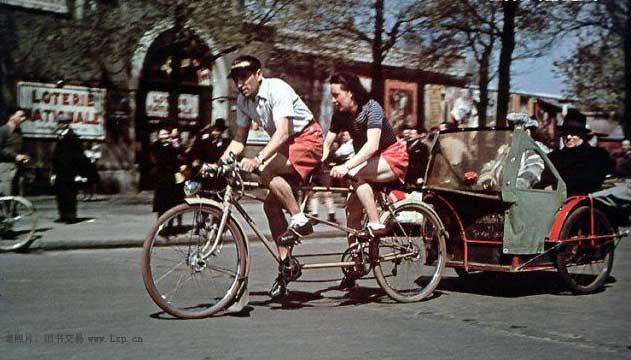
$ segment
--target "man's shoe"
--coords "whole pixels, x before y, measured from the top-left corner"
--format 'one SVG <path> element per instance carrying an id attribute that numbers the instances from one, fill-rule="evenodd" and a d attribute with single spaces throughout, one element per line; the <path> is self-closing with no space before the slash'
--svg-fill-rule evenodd
<path id="1" fill-rule="evenodd" d="M 294 224 L 290 225 L 283 235 L 279 238 L 278 245 L 287 247 L 295 245 L 303 237 L 313 233 L 313 228 L 312 223 L 308 222 L 302 225 L 298 225 Z"/>
<path id="2" fill-rule="evenodd" d="M 356 283 L 355 279 L 350 278 L 348 277 L 344 277 L 340 283 L 338 287 L 338 290 L 344 291 L 348 291 L 353 289 L 357 286 Z"/>
<path id="3" fill-rule="evenodd" d="M 328 221 L 332 222 L 337 223 L 337 221 L 335 215 L 336 214 L 329 214 L 328 217 Z"/>
<path id="4" fill-rule="evenodd" d="M 269 295 L 272 299 L 286 295 L 287 291 L 287 285 L 285 280 L 282 274 L 279 274 L 275 280 L 269 292 Z"/>
<path id="5" fill-rule="evenodd" d="M 301 266 L 298 260 L 291 256 L 289 256 L 280 262 L 278 271 L 280 275 L 284 277 L 286 283 L 297 280 L 302 274 Z"/>

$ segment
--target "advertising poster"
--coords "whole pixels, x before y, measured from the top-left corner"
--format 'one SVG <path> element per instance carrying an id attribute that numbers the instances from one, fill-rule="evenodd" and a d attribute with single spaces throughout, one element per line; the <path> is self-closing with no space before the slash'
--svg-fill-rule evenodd
<path id="1" fill-rule="evenodd" d="M 53 84 L 26 82 L 18 82 L 18 106 L 31 110 L 31 117 L 20 125 L 24 137 L 34 137 L 51 138 L 56 136 L 55 132 L 57 125 L 56 118 L 60 113 L 69 114 L 72 118 L 71 127 L 80 138 L 87 139 L 105 139 L 105 133 L 104 120 L 106 89 L 72 86 L 65 86 L 59 89 Z"/>

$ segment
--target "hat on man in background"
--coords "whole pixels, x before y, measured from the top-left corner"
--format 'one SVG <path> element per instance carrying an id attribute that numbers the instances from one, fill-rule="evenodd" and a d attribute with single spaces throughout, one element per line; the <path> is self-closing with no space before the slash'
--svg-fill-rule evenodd
<path id="1" fill-rule="evenodd" d="M 576 109 L 569 109 L 567 113 L 564 118 L 563 124 L 556 127 L 557 132 L 562 135 L 569 134 L 576 134 L 587 135 L 592 131 L 586 127 L 586 116 Z"/>
<path id="2" fill-rule="evenodd" d="M 225 119 L 221 118 L 217 118 L 211 127 L 212 129 L 217 130 L 222 132 L 227 129 L 227 127 L 225 123 Z"/>
<path id="3" fill-rule="evenodd" d="M 515 126 L 520 126 L 526 129 L 538 129 L 540 125 L 538 121 L 530 116 L 526 113 L 522 112 L 515 113 L 511 113 L 507 114 L 506 120 L 511 123 Z"/>
<path id="4" fill-rule="evenodd" d="M 68 114 L 61 112 L 56 117 L 57 124 L 58 123 L 71 123 L 72 121 L 72 117 Z"/>

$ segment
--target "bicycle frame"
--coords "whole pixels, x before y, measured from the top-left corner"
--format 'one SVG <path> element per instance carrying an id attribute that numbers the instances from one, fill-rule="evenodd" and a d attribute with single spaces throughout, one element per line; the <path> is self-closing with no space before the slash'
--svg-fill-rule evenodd
<path id="1" fill-rule="evenodd" d="M 255 234 L 257 238 L 261 241 L 271 256 L 280 264 L 281 260 L 279 255 L 275 247 L 275 242 L 262 233 L 257 224 L 238 201 L 241 196 L 261 202 L 266 200 L 244 190 L 240 194 L 234 189 L 233 185 L 229 183 L 226 188 L 222 203 L 220 203 L 223 214 L 219 226 L 218 230 L 212 245 L 210 251 L 206 252 L 207 245 L 203 248 L 203 253 L 210 255 L 220 242 L 221 236 L 228 220 L 232 215 L 233 210 L 240 214 Z M 353 189 L 347 188 L 326 187 L 318 186 L 303 186 L 298 189 L 302 195 L 301 208 L 303 209 L 310 196 L 314 193 L 328 191 L 339 193 L 347 193 Z M 315 269 L 332 268 L 352 266 L 356 265 L 356 262 L 341 262 L 327 262 L 319 263 L 301 264 L 301 269 Z M 309 214 L 305 214 L 310 220 L 327 225 L 337 229 L 346 234 L 352 236 L 358 233 L 358 229 L 353 229 L 336 223 L 320 219 Z M 393 214 L 393 209 L 390 203 L 385 200 L 382 192 L 378 192 L 379 196 L 378 200 L 382 207 Z M 252 182 L 242 182 L 243 188 L 247 187 L 252 188 L 261 188 L 260 184 Z M 387 257 L 388 260 L 407 256 L 407 254 L 399 254 L 392 258 Z M 238 223 L 237 219 L 233 220 Z"/>

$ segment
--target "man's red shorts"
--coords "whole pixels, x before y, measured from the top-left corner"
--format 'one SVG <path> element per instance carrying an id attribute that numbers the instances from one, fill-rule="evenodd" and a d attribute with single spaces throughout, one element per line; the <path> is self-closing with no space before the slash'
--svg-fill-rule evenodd
<path id="1" fill-rule="evenodd" d="M 383 150 L 380 154 L 388 164 L 393 172 L 397 177 L 401 183 L 405 183 L 405 176 L 408 168 L 409 160 L 409 156 L 407 152 L 407 148 L 404 141 L 397 141 L 389 146 L 389 147 Z"/>
<path id="2" fill-rule="evenodd" d="M 301 177 L 303 181 L 307 178 L 310 173 L 320 164 L 323 151 L 323 132 L 318 122 L 314 121 L 309 125 L 299 134 L 289 139 L 287 144 L 278 151 L 289 159 L 293 167 Z"/>

